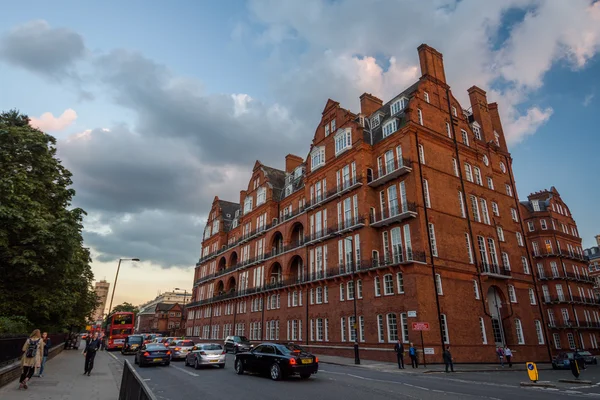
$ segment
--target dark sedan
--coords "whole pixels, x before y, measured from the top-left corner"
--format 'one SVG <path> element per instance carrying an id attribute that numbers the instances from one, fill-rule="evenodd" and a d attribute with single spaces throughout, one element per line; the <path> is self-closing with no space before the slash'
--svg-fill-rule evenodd
<path id="1" fill-rule="evenodd" d="M 123 346 L 121 349 L 121 353 L 124 355 L 128 355 L 135 354 L 137 351 L 138 347 L 142 345 L 144 340 L 142 335 L 131 335 L 126 338 Z"/>
<path id="2" fill-rule="evenodd" d="M 297 346 L 293 345 L 270 343 L 262 343 L 248 352 L 238 353 L 235 358 L 234 366 L 237 374 L 242 374 L 245 372 L 268 373 L 272 380 L 277 380 L 284 379 L 293 375 L 298 375 L 303 379 L 308 379 L 312 374 L 316 374 L 318 370 L 318 358 Z"/>
<path id="3" fill-rule="evenodd" d="M 134 362 L 141 367 L 152 364 L 159 364 L 167 366 L 170 364 L 171 356 L 171 351 L 167 348 L 160 344 L 151 343 L 149 344 L 144 344 L 138 348 L 135 358 Z"/>
<path id="4" fill-rule="evenodd" d="M 571 368 L 571 364 L 575 357 L 575 352 L 560 352 L 552 361 L 552 365 L 553 369 L 567 369 Z M 597 364 L 597 359 L 590 352 L 586 351 L 579 351 L 577 359 L 579 361 L 579 365 L 583 368 L 585 368 L 586 364 Z"/>

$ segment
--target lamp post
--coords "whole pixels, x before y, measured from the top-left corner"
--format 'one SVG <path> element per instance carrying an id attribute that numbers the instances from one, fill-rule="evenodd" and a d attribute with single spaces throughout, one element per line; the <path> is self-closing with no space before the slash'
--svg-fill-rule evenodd
<path id="1" fill-rule="evenodd" d="M 187 289 L 175 288 L 173 289 L 176 290 L 184 290 L 184 298 L 183 302 L 185 306 L 186 303 L 187 293 Z"/>
<path id="2" fill-rule="evenodd" d="M 356 270 L 356 262 L 354 262 L 352 266 L 352 276 L 354 293 L 353 294 L 354 318 L 354 325 L 353 327 L 355 336 L 354 349 L 354 356 L 355 358 L 354 363 L 358 365 L 360 364 L 359 347 L 358 340 L 359 342 L 358 331 L 357 303 L 357 293 Z M 353 245 L 353 238 L 350 236 L 345 239 L 350 242 L 351 251 L 353 256 L 354 251 L 352 247 Z M 353 258 L 351 257 L 351 263 Z"/>
<path id="3" fill-rule="evenodd" d="M 113 300 L 119 273 L 121 261 L 134 261 L 138 262 L 141 260 L 138 258 L 133 258 L 129 259 L 119 259 L 119 261 L 115 279 L 115 281 L 113 285 L 113 289 L 111 297 L 110 305 L 109 306 L 108 315 L 110 315 L 112 308 Z"/>

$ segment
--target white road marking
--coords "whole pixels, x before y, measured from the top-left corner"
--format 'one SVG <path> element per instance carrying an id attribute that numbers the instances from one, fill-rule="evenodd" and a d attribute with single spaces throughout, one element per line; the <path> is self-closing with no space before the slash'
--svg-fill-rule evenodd
<path id="1" fill-rule="evenodd" d="M 186 370 L 180 367 L 175 366 L 171 365 L 171 368 L 174 368 L 183 372 L 191 376 L 199 377 L 200 375 L 197 374 Z"/>
<path id="2" fill-rule="evenodd" d="M 109 355 L 115 359 L 117 361 L 121 363 L 123 363 L 123 360 L 121 360 L 118 358 L 113 354 L 109 352 L 108 355 Z"/>

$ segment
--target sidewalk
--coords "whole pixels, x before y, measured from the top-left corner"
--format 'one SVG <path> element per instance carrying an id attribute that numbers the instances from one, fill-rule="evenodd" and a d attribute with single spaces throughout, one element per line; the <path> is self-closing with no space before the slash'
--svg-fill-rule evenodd
<path id="1" fill-rule="evenodd" d="M 319 364 L 329 364 L 369 369 L 386 372 L 393 372 L 414 374 L 425 373 L 445 373 L 445 365 L 441 364 L 427 364 L 426 368 L 419 364 L 419 369 L 413 369 L 410 364 L 410 358 L 405 357 L 405 370 L 399 370 L 397 363 L 360 359 L 361 365 L 354 364 L 354 358 L 341 357 L 337 356 L 317 355 L 319 359 Z M 503 369 L 499 364 L 455 364 L 454 367 L 455 372 L 499 372 L 522 371 L 526 371 L 525 363 L 513 363 L 513 367 L 509 368 L 507 363 Z M 553 368 L 550 363 L 541 363 L 536 365 L 538 370 L 549 370 Z"/>
<path id="2" fill-rule="evenodd" d="M 113 400 L 118 399 L 118 393 L 117 382 L 120 377 L 111 366 L 115 361 L 105 352 L 99 351 L 96 356 L 93 370 L 90 377 L 83 375 L 84 363 L 84 357 L 81 350 L 64 350 L 51 360 L 47 361 L 43 378 L 34 377 L 29 381 L 27 390 L 18 390 L 19 384 L 18 379 L 0 389 L 0 399 L 5 400 L 105 400 Z"/>

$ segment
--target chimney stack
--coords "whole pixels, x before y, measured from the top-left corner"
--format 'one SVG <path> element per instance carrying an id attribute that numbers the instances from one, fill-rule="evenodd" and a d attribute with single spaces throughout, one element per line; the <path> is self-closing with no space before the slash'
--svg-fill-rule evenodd
<path id="1" fill-rule="evenodd" d="M 442 84 L 446 84 L 445 72 L 443 62 L 443 57 L 441 53 L 426 44 L 423 44 L 418 47 L 419 58 L 422 76 L 427 76 L 437 81 Z"/>
<path id="2" fill-rule="evenodd" d="M 367 117 L 374 113 L 377 110 L 382 107 L 383 101 L 369 93 L 363 93 L 360 97 L 360 105 L 362 114 Z"/>
<path id="3" fill-rule="evenodd" d="M 476 120 L 481 127 L 483 135 L 483 140 L 487 142 L 494 139 L 493 134 L 493 128 L 492 121 L 488 106 L 486 92 L 477 86 L 472 86 L 468 91 L 472 111 L 474 119 Z"/>
<path id="4" fill-rule="evenodd" d="M 597 242 L 597 244 L 600 248 L 600 234 L 598 235 L 596 235 L 595 238 Z"/>
<path id="5" fill-rule="evenodd" d="M 292 154 L 288 154 L 285 159 L 285 170 L 287 173 L 291 173 L 300 165 L 305 161 L 300 157 Z"/>

